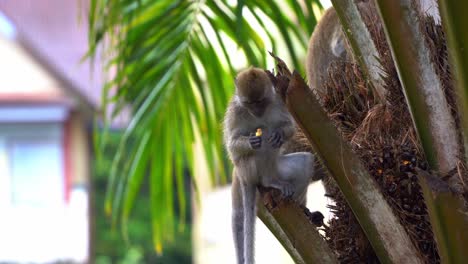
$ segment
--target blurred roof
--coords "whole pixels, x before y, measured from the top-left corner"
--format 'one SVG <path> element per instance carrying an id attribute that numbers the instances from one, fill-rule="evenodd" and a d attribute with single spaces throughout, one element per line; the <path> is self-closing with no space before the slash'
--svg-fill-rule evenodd
<path id="1" fill-rule="evenodd" d="M 79 63 L 87 51 L 88 44 L 87 39 L 87 20 L 86 13 L 88 6 L 88 0 L 0 0 L 0 11 L 10 19 L 14 26 L 16 33 L 15 39 L 32 56 L 61 82 L 68 93 L 87 107 L 97 109 L 100 101 L 102 79 L 99 62 L 97 60 L 93 69 L 89 61 Z"/>
<path id="2" fill-rule="evenodd" d="M 57 103 L 71 105 L 69 106 L 77 105 L 77 100 L 66 94 L 62 84 L 36 60 L 12 38 L 5 37 L 5 34 L 0 34 L 0 73 L 0 105 L 11 104 L 13 105 L 18 104 Z M 1 27 L 0 31 L 4 32 Z M 2 18 L 0 13 L 0 20 Z"/>

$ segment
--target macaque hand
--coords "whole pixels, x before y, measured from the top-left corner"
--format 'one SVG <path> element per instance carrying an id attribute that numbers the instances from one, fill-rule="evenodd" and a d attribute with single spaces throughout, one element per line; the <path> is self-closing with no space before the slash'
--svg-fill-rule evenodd
<path id="1" fill-rule="evenodd" d="M 271 145 L 273 148 L 277 148 L 281 147 L 284 142 L 284 138 L 283 131 L 281 130 L 277 130 L 269 137 L 268 141 Z"/>
<path id="2" fill-rule="evenodd" d="M 259 149 L 261 146 L 262 140 L 261 136 L 250 136 L 249 139 L 250 147 L 251 145 L 252 149 Z"/>

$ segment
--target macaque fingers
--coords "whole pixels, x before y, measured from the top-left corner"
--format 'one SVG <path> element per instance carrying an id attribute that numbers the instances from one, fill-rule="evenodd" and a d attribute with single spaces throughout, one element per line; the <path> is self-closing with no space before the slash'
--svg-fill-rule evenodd
<path id="1" fill-rule="evenodd" d="M 270 142 L 270 143 L 276 140 L 277 140 L 278 136 L 279 138 L 279 133 L 277 132 L 273 132 L 270 137 L 269 136 L 268 142 Z"/>
<path id="2" fill-rule="evenodd" d="M 249 138 L 249 141 L 252 142 L 261 142 L 261 137 L 253 137 Z"/>
<path id="3" fill-rule="evenodd" d="M 281 147 L 284 142 L 282 139 L 279 139 L 273 146 L 274 148 L 278 148 Z"/>
<path id="4" fill-rule="evenodd" d="M 284 185 L 283 183 L 281 190 L 284 196 L 288 197 L 292 197 L 294 193 L 294 187 L 293 185 L 289 183 L 285 183 Z"/>
<path id="5" fill-rule="evenodd" d="M 252 148 L 255 149 L 260 148 L 261 146 L 261 141 L 262 141 L 261 137 L 250 137 L 249 140 L 249 142 Z"/>
<path id="6" fill-rule="evenodd" d="M 275 148 L 279 148 L 284 142 L 283 136 L 282 133 L 278 132 L 274 132 L 272 136 L 269 138 L 268 142 Z"/>
<path id="7" fill-rule="evenodd" d="M 269 186 L 280 190 L 283 196 L 288 197 L 292 197 L 294 193 L 294 185 L 286 181 L 280 181 L 278 182 Z"/>

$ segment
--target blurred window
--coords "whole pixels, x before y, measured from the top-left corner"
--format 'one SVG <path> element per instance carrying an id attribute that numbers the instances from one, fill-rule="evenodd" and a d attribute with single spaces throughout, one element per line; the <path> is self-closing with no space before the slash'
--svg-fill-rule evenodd
<path id="1" fill-rule="evenodd" d="M 9 188 L 3 188 L 3 191 L 7 191 L 9 195 L 10 204 L 16 207 L 24 206 L 43 207 L 47 207 L 60 206 L 64 204 L 64 173 L 63 154 L 62 133 L 60 124 L 29 124 L 27 125 L 16 125 L 0 126 L 0 139 L 2 143 L 0 146 L 4 162 L 9 166 L 6 170 L 8 180 L 3 175 L 3 181 L 9 183 Z"/>
<path id="2" fill-rule="evenodd" d="M 43 140 L 38 138 L 36 139 L 16 139 L 11 142 L 11 192 L 13 205 L 22 205 L 43 206 L 60 205 L 63 201 L 62 152 L 59 140 Z"/>

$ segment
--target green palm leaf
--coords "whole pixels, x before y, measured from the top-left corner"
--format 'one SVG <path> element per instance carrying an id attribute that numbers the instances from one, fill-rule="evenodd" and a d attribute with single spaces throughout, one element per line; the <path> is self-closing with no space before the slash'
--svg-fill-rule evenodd
<path id="1" fill-rule="evenodd" d="M 121 0 L 113 1 L 91 0 L 89 16 L 89 55 L 95 56 L 99 44 L 103 43 L 104 66 L 110 77 L 103 90 L 103 113 L 106 118 L 104 127 L 106 131 L 113 118 L 121 114 L 124 109 L 130 108 L 133 115 L 121 138 L 110 173 L 105 207 L 108 214 L 113 216 L 114 223 L 120 220 L 125 226 L 135 199 L 146 176 L 149 180 L 154 243 L 157 251 L 161 250 L 163 241 L 171 241 L 174 229 L 175 207 L 179 208 L 177 213 L 184 220 L 187 196 L 184 191 L 184 168 L 194 175 L 194 163 L 199 161 L 194 155 L 195 132 L 200 132 L 201 143 L 211 180 L 215 183 L 225 182 L 228 163 L 223 151 L 220 124 L 229 99 L 234 90 L 234 72 L 247 64 L 266 68 L 268 50 L 272 50 L 283 56 L 289 55 L 295 68 L 302 69 L 299 57 L 305 53 L 308 39 L 317 20 L 312 11 L 312 4 L 319 6 L 317 1 L 310 0 L 301 2 L 238 1 L 238 6 L 234 6 L 225 1 Z M 105 148 L 106 132 L 99 139 L 97 148 Z M 112 113 L 105 113 L 109 103 L 114 104 Z M 194 177 L 193 182 L 196 187 L 198 178 Z M 178 201 L 178 207 L 174 201 L 174 196 Z"/>

